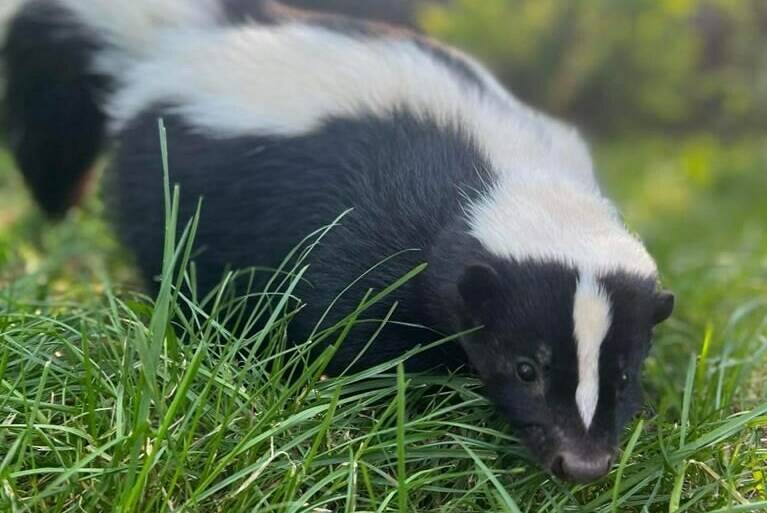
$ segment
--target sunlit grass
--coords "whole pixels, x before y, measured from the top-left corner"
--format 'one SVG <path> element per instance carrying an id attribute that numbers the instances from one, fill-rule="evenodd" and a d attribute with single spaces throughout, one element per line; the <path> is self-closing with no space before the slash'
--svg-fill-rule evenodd
<path id="1" fill-rule="evenodd" d="M 730 145 L 699 136 L 676 143 L 642 140 L 597 145 L 601 173 L 632 227 L 645 236 L 680 304 L 673 320 L 660 331 L 645 373 L 648 406 L 626 431 L 623 456 L 606 480 L 588 487 L 560 484 L 531 464 L 509 429 L 495 415 L 472 377 L 405 375 L 398 371 L 399 359 L 360 374 L 325 380 L 322 370 L 332 353 L 327 351 L 307 369 L 308 343 L 292 349 L 286 343 L 286 328 L 298 305 L 290 293 L 307 261 L 305 252 L 296 252 L 254 307 L 227 295 L 227 282 L 198 309 L 180 287 L 194 225 L 184 218 L 177 221 L 187 234 L 167 244 L 163 288 L 155 299 L 139 294 L 136 281 L 104 225 L 102 206 L 94 200 L 59 226 L 49 227 L 33 211 L 5 160 L 0 171 L 0 369 L 0 511 L 19 512 L 341 512 L 412 511 L 426 512 L 565 511 L 750 511 L 767 507 L 767 238 L 762 228 L 767 220 L 767 156 L 763 139 Z M 374 291 L 340 324 L 318 335 L 342 344 L 346 326 L 364 317 L 369 301 L 385 300 L 385 291 Z M 230 328 L 258 321 L 266 326 L 258 332 Z"/>

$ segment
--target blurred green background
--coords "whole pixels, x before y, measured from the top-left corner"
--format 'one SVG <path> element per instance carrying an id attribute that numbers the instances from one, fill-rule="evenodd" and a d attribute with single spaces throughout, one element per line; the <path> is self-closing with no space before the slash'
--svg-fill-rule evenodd
<path id="1" fill-rule="evenodd" d="M 603 133 L 632 130 L 651 131 L 709 130 L 724 136 L 767 127 L 767 2 L 760 0 L 579 0 L 565 2 L 554 0 L 454 0 L 442 6 L 431 6 L 420 11 L 419 19 L 428 32 L 469 49 L 493 67 L 520 96 L 553 113 L 573 119 L 589 129 Z"/>

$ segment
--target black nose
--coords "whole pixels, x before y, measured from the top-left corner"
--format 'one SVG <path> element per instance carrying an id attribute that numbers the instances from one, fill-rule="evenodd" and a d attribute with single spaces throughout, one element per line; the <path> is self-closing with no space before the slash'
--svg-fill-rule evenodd
<path id="1" fill-rule="evenodd" d="M 612 466 L 612 455 L 604 452 L 597 452 L 587 455 L 581 455 L 568 451 L 564 451 L 554 458 L 551 469 L 552 473 L 561 479 L 583 484 L 595 481 L 606 475 Z"/>

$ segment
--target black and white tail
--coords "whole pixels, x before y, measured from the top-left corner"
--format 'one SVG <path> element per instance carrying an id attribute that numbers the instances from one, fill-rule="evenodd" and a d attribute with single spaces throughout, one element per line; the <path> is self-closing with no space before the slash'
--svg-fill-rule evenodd
<path id="1" fill-rule="evenodd" d="M 5 124 L 9 144 L 32 194 L 46 213 L 53 217 L 60 217 L 78 201 L 90 170 L 106 141 L 109 122 L 106 105 L 116 77 L 122 69 L 152 52 L 163 51 L 158 39 L 165 30 L 202 28 L 222 22 L 230 15 L 226 8 L 233 0 L 131 0 L 130 5 L 114 0 L 34 0 L 30 1 L 2 0 L 10 2 L 0 11 L 0 37 L 4 36 L 2 55 L 6 73 Z M 258 1 L 249 4 L 255 9 Z"/>

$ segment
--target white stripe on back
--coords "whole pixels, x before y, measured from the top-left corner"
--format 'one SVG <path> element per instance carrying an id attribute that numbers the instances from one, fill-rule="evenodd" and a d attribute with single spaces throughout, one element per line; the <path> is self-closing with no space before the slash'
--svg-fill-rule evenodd
<path id="1" fill-rule="evenodd" d="M 599 365 L 600 349 L 603 341 L 608 332 L 611 321 L 611 310 L 610 301 L 605 292 L 592 274 L 586 274 L 581 276 L 578 282 L 574 298 L 573 318 L 574 322 L 574 337 L 576 342 L 578 362 L 578 385 L 576 391 L 576 403 L 586 430 L 590 427 L 596 410 L 599 398 Z"/>
<path id="2" fill-rule="evenodd" d="M 296 136 L 313 131 L 330 117 L 358 117 L 366 114 L 385 115 L 400 107 L 444 125 L 464 129 L 492 161 L 495 172 L 520 178 L 559 175 L 595 185 L 589 153 L 575 130 L 520 103 L 475 62 L 454 52 L 476 71 L 484 87 L 472 85 L 447 65 L 406 37 L 354 37 L 304 23 L 288 23 L 276 26 L 253 25 L 221 28 L 194 28 L 158 31 L 153 39 L 153 51 L 135 63 L 114 71 L 114 55 L 106 54 L 96 62 L 97 69 L 117 74 L 120 87 L 108 104 L 114 127 L 118 129 L 152 104 L 165 103 L 199 129 L 215 137 L 269 134 Z"/>

